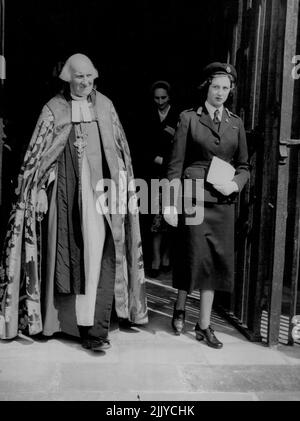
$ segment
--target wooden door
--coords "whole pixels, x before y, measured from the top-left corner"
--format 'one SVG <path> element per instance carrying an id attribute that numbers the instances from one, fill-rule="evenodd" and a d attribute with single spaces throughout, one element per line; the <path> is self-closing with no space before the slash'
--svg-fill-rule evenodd
<path id="1" fill-rule="evenodd" d="M 292 149 L 296 149 L 297 141 L 290 141 L 291 137 L 295 81 L 292 76 L 293 66 L 292 58 L 296 55 L 297 30 L 299 13 L 299 0 L 240 0 L 238 20 L 234 29 L 233 46 L 230 60 L 236 65 L 240 79 L 235 105 L 237 113 L 244 119 L 252 168 L 250 181 L 244 190 L 237 210 L 236 229 L 236 282 L 230 305 L 226 308 L 225 313 L 242 332 L 252 341 L 260 341 L 264 338 L 270 346 L 278 344 L 281 315 L 283 283 L 287 250 L 287 219 L 288 209 L 295 209 L 294 216 L 289 222 L 289 232 L 293 231 L 292 252 L 293 281 L 291 288 L 296 289 L 296 279 L 299 275 L 299 221 L 299 181 L 297 177 L 289 194 L 291 164 L 294 170 L 299 162 Z"/>

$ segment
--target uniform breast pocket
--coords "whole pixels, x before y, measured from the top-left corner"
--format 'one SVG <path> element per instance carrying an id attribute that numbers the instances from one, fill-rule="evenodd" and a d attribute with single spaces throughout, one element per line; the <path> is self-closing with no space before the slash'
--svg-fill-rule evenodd
<path id="1" fill-rule="evenodd" d="M 236 126 L 231 126 L 224 134 L 224 144 L 226 144 L 228 153 L 234 153 L 234 152 L 238 146 L 239 142 L 239 128 Z"/>
<path id="2" fill-rule="evenodd" d="M 205 168 L 199 167 L 189 167 L 185 169 L 184 174 L 184 179 L 204 179 L 205 177 Z"/>

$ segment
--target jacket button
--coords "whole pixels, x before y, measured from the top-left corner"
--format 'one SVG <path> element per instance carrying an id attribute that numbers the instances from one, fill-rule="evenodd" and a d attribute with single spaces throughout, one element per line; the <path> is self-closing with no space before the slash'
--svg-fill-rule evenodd
<path id="1" fill-rule="evenodd" d="M 215 144 L 218 145 L 220 144 L 220 140 L 215 140 Z"/>

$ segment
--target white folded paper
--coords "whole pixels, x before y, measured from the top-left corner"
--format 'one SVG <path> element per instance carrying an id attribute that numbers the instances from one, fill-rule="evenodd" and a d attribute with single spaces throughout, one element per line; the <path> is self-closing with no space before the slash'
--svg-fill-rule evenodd
<path id="1" fill-rule="evenodd" d="M 232 180 L 235 174 L 235 169 L 232 165 L 225 161 L 215 156 L 214 156 L 211 162 L 207 176 L 207 182 L 211 183 L 212 184 L 220 184 L 220 185 Z"/>

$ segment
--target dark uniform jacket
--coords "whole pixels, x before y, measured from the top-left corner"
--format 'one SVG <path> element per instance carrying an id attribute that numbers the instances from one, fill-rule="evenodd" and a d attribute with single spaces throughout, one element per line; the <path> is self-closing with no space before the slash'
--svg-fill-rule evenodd
<path id="1" fill-rule="evenodd" d="M 168 164 L 167 177 L 170 181 L 174 179 L 182 179 L 186 178 L 195 179 L 206 179 L 208 169 L 213 156 L 220 158 L 231 164 L 237 169 L 233 179 L 237 184 L 240 192 L 249 178 L 249 172 L 248 155 L 245 130 L 241 119 L 224 107 L 222 115 L 222 120 L 218 129 L 212 120 L 205 106 L 197 108 L 199 110 L 189 110 L 185 111 L 180 114 L 180 121 L 175 135 L 172 153 Z M 211 184 L 204 182 L 204 200 L 207 202 L 222 203 L 231 202 L 238 195 L 234 193 L 227 197 L 218 192 Z"/>

